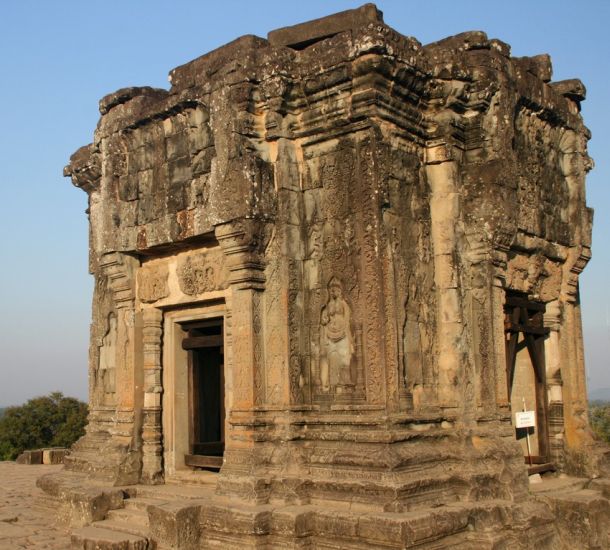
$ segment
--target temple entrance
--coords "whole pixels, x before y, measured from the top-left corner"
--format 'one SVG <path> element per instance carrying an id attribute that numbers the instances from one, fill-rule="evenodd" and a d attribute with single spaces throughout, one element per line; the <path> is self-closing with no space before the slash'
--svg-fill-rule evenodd
<path id="1" fill-rule="evenodd" d="M 508 395 L 511 405 L 512 418 L 516 437 L 522 446 L 526 463 L 530 466 L 530 473 L 552 469 L 549 459 L 548 418 L 546 388 L 546 372 L 544 352 L 544 340 L 549 331 L 543 324 L 543 317 L 545 310 L 545 304 L 528 300 L 525 294 L 508 292 L 504 309 L 505 320 L 506 359 Z M 534 426 L 524 427 L 516 427 L 516 413 L 533 410 Z"/>
<path id="2" fill-rule="evenodd" d="M 188 352 L 188 399 L 189 451 L 184 458 L 185 465 L 194 467 L 218 469 L 222 466 L 222 459 L 224 451 L 224 435 L 225 413 L 223 329 L 222 319 L 211 319 L 182 326 L 186 333 L 181 347 Z"/>

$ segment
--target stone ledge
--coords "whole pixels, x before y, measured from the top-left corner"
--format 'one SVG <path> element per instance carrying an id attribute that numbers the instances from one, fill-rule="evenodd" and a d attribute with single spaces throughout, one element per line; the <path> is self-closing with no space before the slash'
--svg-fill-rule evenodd
<path id="1" fill-rule="evenodd" d="M 301 49 L 312 43 L 345 31 L 372 23 L 378 23 L 383 24 L 383 14 L 375 5 L 369 3 L 355 9 L 348 10 L 324 17 L 299 24 L 274 30 L 268 33 L 268 40 L 274 46 L 285 46 L 295 49 Z"/>
<path id="2" fill-rule="evenodd" d="M 72 533 L 71 542 L 72 549 L 93 550 L 147 550 L 149 547 L 148 541 L 144 538 L 130 534 L 92 526 L 87 526 L 76 530 Z"/>

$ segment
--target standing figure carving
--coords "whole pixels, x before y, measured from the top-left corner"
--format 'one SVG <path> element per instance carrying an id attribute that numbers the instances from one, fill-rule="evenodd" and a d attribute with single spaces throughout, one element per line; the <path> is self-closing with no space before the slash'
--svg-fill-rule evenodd
<path id="1" fill-rule="evenodd" d="M 354 339 L 351 324 L 351 311 L 349 305 L 343 296 L 342 283 L 334 276 L 329 282 L 328 287 L 329 296 L 328 301 L 321 311 L 321 345 L 320 368 L 320 379 L 323 392 L 329 392 L 332 385 L 337 387 L 339 392 L 349 390 L 354 385 L 351 365 L 354 352 Z"/>
<path id="2" fill-rule="evenodd" d="M 112 312 L 107 319 L 107 330 L 102 339 L 101 345 L 99 349 L 99 364 L 98 375 L 101 382 L 101 389 L 103 397 L 103 401 L 106 405 L 115 392 L 116 349 L 117 331 L 117 321 L 116 316 Z"/>

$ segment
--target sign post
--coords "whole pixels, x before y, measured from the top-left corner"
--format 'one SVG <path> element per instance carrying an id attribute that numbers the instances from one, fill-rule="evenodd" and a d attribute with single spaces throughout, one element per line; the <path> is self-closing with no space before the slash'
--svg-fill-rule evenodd
<path id="1" fill-rule="evenodd" d="M 530 466 L 532 465 L 529 432 L 529 427 L 535 427 L 536 423 L 536 418 L 535 411 L 526 411 L 525 399 L 523 397 L 523 411 L 515 414 L 516 423 L 515 424 L 516 428 L 526 428 L 526 436 L 528 455 L 528 461 Z"/>

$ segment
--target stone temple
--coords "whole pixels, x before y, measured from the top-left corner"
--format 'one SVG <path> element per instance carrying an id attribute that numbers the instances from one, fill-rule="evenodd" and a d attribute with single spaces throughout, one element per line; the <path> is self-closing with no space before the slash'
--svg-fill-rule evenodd
<path id="1" fill-rule="evenodd" d="M 169 72 L 171 89 L 125 88 L 103 98 L 93 142 L 74 153 L 64 173 L 89 197 L 90 269 L 95 279 L 89 364 L 90 416 L 86 435 L 73 447 L 63 473 L 38 480 L 63 520 L 71 525 L 73 548 L 340 548 L 505 549 L 609 548 L 609 451 L 593 441 L 588 425 L 578 278 L 590 257 L 592 212 L 585 203 L 585 173 L 593 166 L 586 149 L 589 133 L 579 113 L 586 90 L 579 80 L 553 82 L 549 56 L 511 57 L 508 44 L 471 31 L 424 46 L 387 26 L 374 4 L 356 9 L 269 33 L 267 39 L 247 35 Z M 531 426 L 517 427 L 517 412 L 529 411 Z"/>

